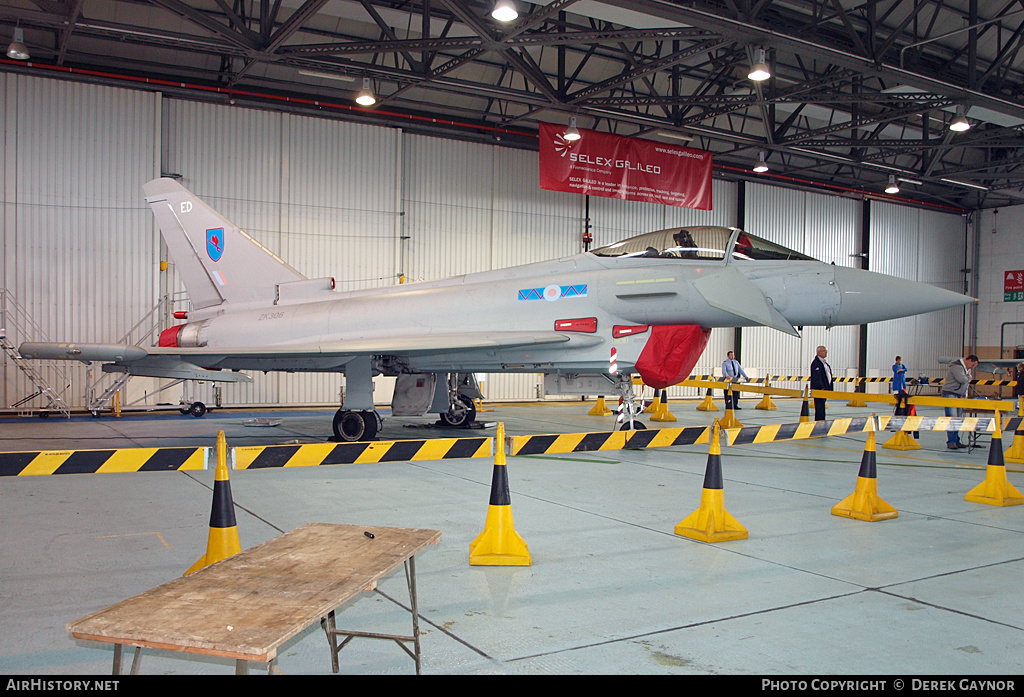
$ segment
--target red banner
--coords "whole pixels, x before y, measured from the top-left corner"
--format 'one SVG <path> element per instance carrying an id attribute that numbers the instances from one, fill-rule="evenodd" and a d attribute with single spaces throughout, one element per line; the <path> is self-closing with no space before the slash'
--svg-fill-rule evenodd
<path id="1" fill-rule="evenodd" d="M 584 129 L 580 129 L 581 139 L 572 142 L 564 139 L 565 126 L 542 123 L 540 127 L 540 187 L 545 189 L 708 210 L 712 209 L 712 153 L 706 151 Z"/>

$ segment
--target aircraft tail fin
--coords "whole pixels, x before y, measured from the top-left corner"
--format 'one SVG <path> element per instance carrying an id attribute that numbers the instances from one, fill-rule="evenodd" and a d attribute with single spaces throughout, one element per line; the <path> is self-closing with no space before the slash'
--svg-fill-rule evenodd
<path id="1" fill-rule="evenodd" d="M 143 190 L 195 309 L 201 309 L 227 303 L 274 302 L 278 284 L 302 281 L 305 277 L 173 179 L 161 178 L 145 183 Z"/>

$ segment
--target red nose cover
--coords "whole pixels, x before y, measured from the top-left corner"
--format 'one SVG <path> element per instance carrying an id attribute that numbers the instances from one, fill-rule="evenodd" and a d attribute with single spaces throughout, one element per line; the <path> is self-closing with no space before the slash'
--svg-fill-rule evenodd
<path id="1" fill-rule="evenodd" d="M 696 325 L 651 326 L 651 334 L 636 363 L 636 367 L 645 384 L 656 389 L 664 389 L 687 378 L 696 364 L 707 344 L 711 329 Z"/>
<path id="2" fill-rule="evenodd" d="M 184 325 L 180 325 L 170 327 L 162 331 L 159 338 L 158 345 L 161 347 L 177 347 L 178 334 Z"/>

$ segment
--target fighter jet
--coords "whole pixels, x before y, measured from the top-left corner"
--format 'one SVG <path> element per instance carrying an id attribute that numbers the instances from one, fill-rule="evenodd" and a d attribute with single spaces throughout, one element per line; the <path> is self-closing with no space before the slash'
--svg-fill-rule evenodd
<path id="1" fill-rule="evenodd" d="M 373 405 L 373 376 L 397 376 L 393 415 L 438 413 L 449 426 L 466 426 L 475 419 L 474 398 L 480 397 L 472 373 L 543 372 L 548 393 L 622 395 L 631 419 L 623 427 L 640 427 L 631 379 L 634 373 L 658 390 L 687 378 L 703 351 L 712 327 L 767 326 L 798 337 L 797 327 L 855 325 L 924 313 L 974 302 L 972 298 L 940 288 L 867 271 L 826 264 L 735 228 L 700 226 L 655 231 L 565 258 L 437 280 L 339 293 L 332 278 L 308 279 L 171 178 L 150 180 L 143 189 L 192 302 L 185 323 L 164 330 L 156 347 L 97 344 L 24 343 L 19 349 L 23 357 L 101 362 L 104 371 L 146 376 L 238 381 L 242 371 L 333 372 L 345 375 L 346 394 L 332 424 L 337 440 L 373 440 L 382 422 Z"/>

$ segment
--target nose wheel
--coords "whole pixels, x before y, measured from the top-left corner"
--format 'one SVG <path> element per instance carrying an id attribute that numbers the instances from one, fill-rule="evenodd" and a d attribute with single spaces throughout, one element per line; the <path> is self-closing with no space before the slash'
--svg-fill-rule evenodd
<path id="1" fill-rule="evenodd" d="M 334 418 L 333 423 L 334 434 L 339 442 L 369 441 L 375 438 L 381 426 L 380 418 L 375 411 L 359 411 L 339 409 Z"/>
<path id="2" fill-rule="evenodd" d="M 448 412 L 439 414 L 441 422 L 446 426 L 454 428 L 465 428 L 476 419 L 476 409 L 472 400 L 467 397 L 460 395 L 455 403 L 451 405 Z"/>

